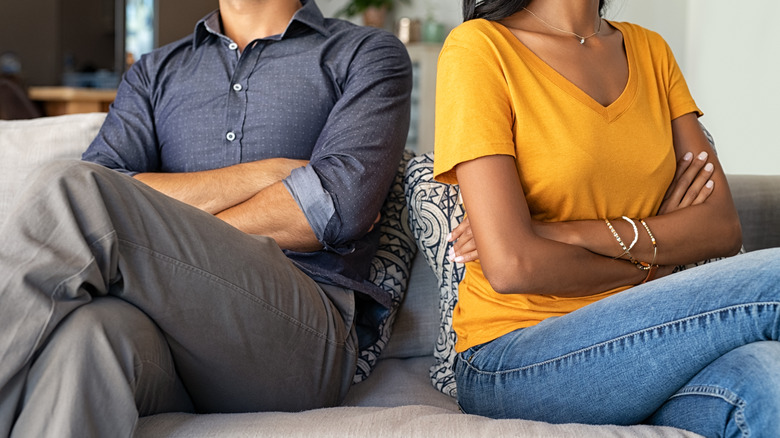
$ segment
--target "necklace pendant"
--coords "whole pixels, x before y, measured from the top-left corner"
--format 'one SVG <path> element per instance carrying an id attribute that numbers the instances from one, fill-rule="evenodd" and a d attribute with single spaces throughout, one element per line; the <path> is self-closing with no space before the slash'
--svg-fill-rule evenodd
<path id="1" fill-rule="evenodd" d="M 580 44 L 583 45 L 584 45 L 585 41 L 585 38 L 581 37 L 580 40 Z"/>

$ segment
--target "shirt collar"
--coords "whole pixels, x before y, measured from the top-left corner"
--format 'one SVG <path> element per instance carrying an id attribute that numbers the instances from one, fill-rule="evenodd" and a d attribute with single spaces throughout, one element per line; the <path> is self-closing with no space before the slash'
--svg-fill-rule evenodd
<path id="1" fill-rule="evenodd" d="M 283 39 L 295 35 L 298 28 L 297 22 L 327 37 L 330 33 L 325 24 L 325 19 L 314 0 L 300 0 L 302 4 L 302 8 L 295 13 L 285 30 L 282 34 L 272 37 L 268 39 Z M 210 35 L 214 35 L 220 38 L 227 38 L 222 32 L 219 10 L 215 10 L 202 19 L 196 24 L 193 45 L 197 48 Z"/>

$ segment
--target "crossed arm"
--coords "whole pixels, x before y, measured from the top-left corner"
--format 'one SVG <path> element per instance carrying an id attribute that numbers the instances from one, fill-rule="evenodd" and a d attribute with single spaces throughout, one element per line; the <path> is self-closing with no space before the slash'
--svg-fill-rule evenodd
<path id="1" fill-rule="evenodd" d="M 506 293 L 555 294 L 559 296 L 582 296 L 641 282 L 647 275 L 628 261 L 612 258 L 623 252 L 602 220 L 544 223 L 532 221 L 513 159 L 509 156 L 489 156 L 459 164 L 455 169 L 469 221 L 453 231 L 451 239 L 456 241 L 453 255 L 463 261 L 479 258 L 486 277 L 496 291 Z M 741 229 L 724 173 L 714 153 L 700 129 L 694 114 L 688 114 L 672 121 L 675 153 L 678 158 L 678 170 L 657 216 L 646 219 L 660 247 L 656 263 L 662 265 L 656 278 L 671 273 L 674 265 L 689 263 L 713 257 L 735 254 L 741 245 Z M 650 261 L 654 256 L 649 236 L 640 231 L 638 242 L 631 252 L 637 260 Z M 613 225 L 621 236 L 634 236 L 629 222 L 613 221 Z"/>
<path id="2" fill-rule="evenodd" d="M 318 250 L 322 248 L 302 211 L 281 181 L 288 176 L 293 169 L 305 166 L 309 161 L 279 158 L 248 162 L 224 168 L 190 173 L 142 173 L 135 175 L 136 179 L 178 200 L 194 206 L 214 215 L 246 233 L 266 235 L 275 239 L 281 248 L 304 252 Z M 273 206 L 273 208 L 263 208 L 263 206 Z"/>

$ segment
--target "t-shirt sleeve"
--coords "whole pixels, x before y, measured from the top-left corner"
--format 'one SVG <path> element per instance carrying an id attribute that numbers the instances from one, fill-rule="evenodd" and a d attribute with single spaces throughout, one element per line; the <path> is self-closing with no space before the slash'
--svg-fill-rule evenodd
<path id="1" fill-rule="evenodd" d="M 436 93 L 434 178 L 442 182 L 456 184 L 457 180 L 454 170 L 458 164 L 484 156 L 501 154 L 515 156 L 513 133 L 514 114 L 511 107 L 509 90 L 500 61 L 500 52 L 487 36 L 478 32 L 460 32 L 460 30 L 473 31 L 469 28 L 452 31 L 440 54 L 438 64 Z"/>
<path id="2" fill-rule="evenodd" d="M 665 51 L 666 63 L 668 69 L 667 73 L 668 83 L 668 98 L 670 115 L 672 120 L 689 113 L 695 113 L 700 117 L 704 114 L 697 106 L 691 94 L 685 79 L 671 49 L 667 43 L 661 39 Z"/>

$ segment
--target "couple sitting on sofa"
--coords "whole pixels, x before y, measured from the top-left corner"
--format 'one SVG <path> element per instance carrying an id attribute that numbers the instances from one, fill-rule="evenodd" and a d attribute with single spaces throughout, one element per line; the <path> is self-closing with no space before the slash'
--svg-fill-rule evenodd
<path id="1" fill-rule="evenodd" d="M 138 416 L 171 411 L 228 412 L 307 409 L 338 404 L 351 386 L 371 371 L 365 350 L 378 355 L 393 298 L 366 278 L 377 241 L 378 212 L 397 169 L 408 127 L 411 66 L 404 47 L 390 34 L 324 18 L 312 0 L 220 0 L 220 10 L 198 22 L 193 36 L 143 57 L 127 74 L 102 129 L 79 163 L 56 164 L 39 171 L 0 232 L 0 436 L 132 435 Z M 683 388 L 731 378 L 723 372 L 734 359 L 758 366 L 775 357 L 776 346 L 756 350 L 774 315 L 778 292 L 772 266 L 779 256 L 769 252 L 667 277 L 674 265 L 731 254 L 739 247 L 739 227 L 723 173 L 696 123 L 696 109 L 670 55 L 659 59 L 673 67 L 661 71 L 651 62 L 666 50 L 661 40 L 639 28 L 600 20 L 601 4 L 564 6 L 555 2 L 519 2 L 509 13 L 473 8 L 470 20 L 451 35 L 441 57 L 438 96 L 446 96 L 437 113 L 437 172 L 442 180 L 460 183 L 470 218 L 453 232 L 453 259 L 468 263 L 458 310 L 458 397 L 465 410 L 494 417 L 523 417 L 555 422 L 642 422 L 660 408 L 650 421 L 706 432 L 739 414 L 714 398 L 692 402 L 709 416 L 693 426 L 680 417 Z M 560 95 L 546 105 L 548 113 L 536 118 L 537 107 L 521 102 L 528 92 L 545 96 L 542 59 L 572 76 L 592 98 L 590 104 L 555 114 Z M 560 50 L 617 66 L 605 82 L 596 81 L 598 69 L 554 57 Z M 534 16 L 589 25 L 594 34 L 574 41 Z M 587 110 L 597 115 L 573 129 L 578 147 L 548 120 L 572 120 Z M 597 153 L 599 166 L 620 154 L 608 176 L 574 158 Z M 768 378 L 758 374 L 734 393 L 749 400 Z M 635 382 L 643 378 L 642 396 L 627 402 L 619 389 Z M 696 363 L 681 364 L 676 354 L 688 348 L 705 349 Z M 661 104 L 667 108 L 640 132 L 635 127 Z M 651 78 L 654 89 L 628 75 L 629 65 Z M 746 416 L 757 428 L 770 408 Z M 624 106 L 618 117 L 608 115 L 613 101 Z M 579 387 L 578 397 L 550 392 L 555 387 L 564 392 Z M 604 125 L 615 123 L 610 138 L 603 142 Z M 649 147 L 618 148 L 641 139 Z M 556 143 L 570 148 L 540 155 Z M 641 282 L 635 293 L 616 293 Z M 626 340 L 625 332 L 651 341 Z M 696 321 L 686 328 L 668 321 Z M 625 84 L 636 95 L 622 96 Z M 532 384 L 544 391 L 517 389 Z M 553 86 L 566 88 L 562 75 Z"/>

